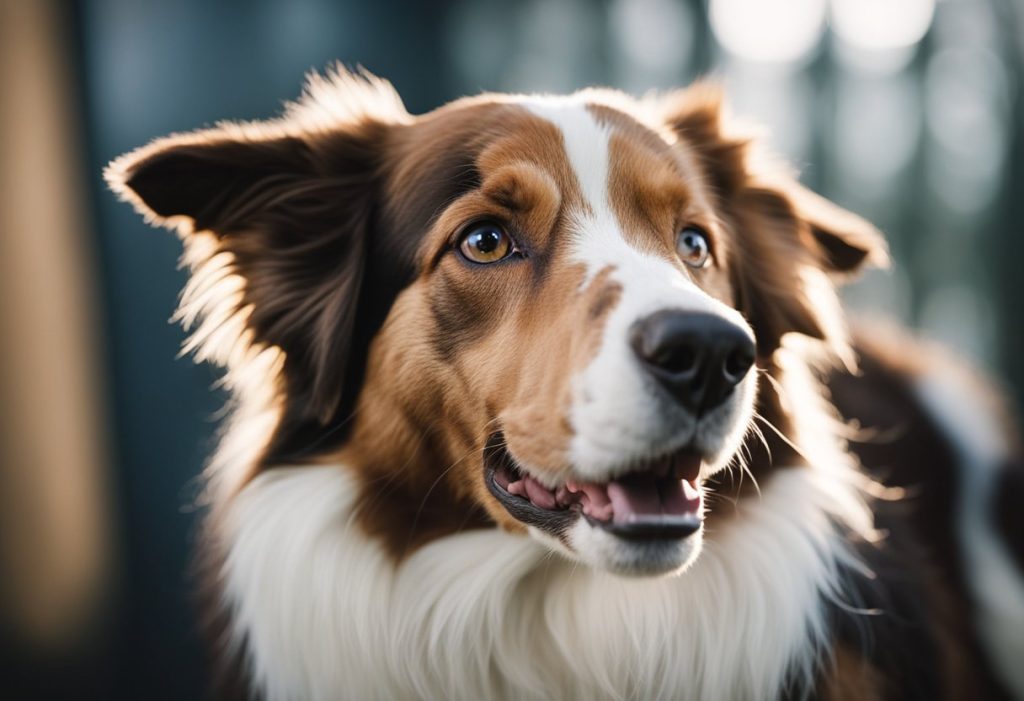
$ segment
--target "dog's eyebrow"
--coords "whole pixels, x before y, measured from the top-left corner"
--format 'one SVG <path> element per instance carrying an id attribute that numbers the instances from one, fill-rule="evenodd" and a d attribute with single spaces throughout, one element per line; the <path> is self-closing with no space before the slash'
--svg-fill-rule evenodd
<path id="1" fill-rule="evenodd" d="M 520 212 L 537 206 L 542 199 L 561 200 L 561 194 L 554 180 L 542 167 L 530 162 L 523 161 L 512 163 L 485 177 L 481 187 L 482 194 L 490 200 L 504 209 Z"/>

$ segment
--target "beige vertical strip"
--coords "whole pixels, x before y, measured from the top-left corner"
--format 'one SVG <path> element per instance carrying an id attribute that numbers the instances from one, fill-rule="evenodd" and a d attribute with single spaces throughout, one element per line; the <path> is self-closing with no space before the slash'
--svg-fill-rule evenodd
<path id="1" fill-rule="evenodd" d="M 96 293 L 87 249 L 91 238 L 85 213 L 80 151 L 77 147 L 80 117 L 74 107 L 65 32 L 57 0 L 0 0 L 0 623 L 28 643 L 53 646 L 80 634 L 101 600 L 110 560 L 107 468 L 103 443 L 102 382 L 98 371 Z"/>

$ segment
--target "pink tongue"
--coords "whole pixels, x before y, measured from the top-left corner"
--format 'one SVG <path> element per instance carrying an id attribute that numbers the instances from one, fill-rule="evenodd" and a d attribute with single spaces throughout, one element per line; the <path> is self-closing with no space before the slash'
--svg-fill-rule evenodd
<path id="1" fill-rule="evenodd" d="M 607 484 L 607 493 L 613 507 L 613 522 L 618 523 L 630 523 L 641 517 L 668 515 L 673 516 L 698 515 L 700 504 L 699 493 L 681 480 L 667 479 L 658 479 L 651 473 L 640 473 L 626 476 L 620 480 L 613 480 Z"/>

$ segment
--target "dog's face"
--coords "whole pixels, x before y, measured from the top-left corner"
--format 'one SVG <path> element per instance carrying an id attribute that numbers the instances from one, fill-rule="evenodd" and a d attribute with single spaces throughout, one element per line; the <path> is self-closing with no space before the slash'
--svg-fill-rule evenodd
<path id="1" fill-rule="evenodd" d="M 400 406 L 422 407 L 443 424 L 458 477 L 499 523 L 522 528 L 589 563 L 623 572 L 658 572 L 680 568 L 700 547 L 701 478 L 730 460 L 750 420 L 756 385 L 753 330 L 735 307 L 737 295 L 729 279 L 732 247 L 712 190 L 696 165 L 698 155 L 623 113 L 583 98 L 474 103 L 445 116 L 446 129 L 461 133 L 453 145 L 475 138 L 482 124 L 489 136 L 474 160 L 479 183 L 450 202 L 437 202 L 438 215 L 424 235 L 418 279 L 401 294 L 371 351 L 367 398 L 398 393 Z"/>
<path id="2" fill-rule="evenodd" d="M 750 425 L 757 398 L 756 360 L 769 358 L 785 332 L 830 339 L 830 298 L 809 299 L 811 285 L 831 293 L 824 272 L 851 271 L 882 246 L 870 226 L 816 198 L 782 175 L 753 168 L 745 141 L 723 134 L 717 101 L 702 89 L 641 105 L 615 93 L 586 92 L 567 98 L 489 96 L 461 101 L 419 118 L 409 118 L 382 86 L 342 76 L 270 128 L 217 132 L 159 143 L 115 166 L 112 179 L 158 217 L 185 216 L 195 223 L 186 230 L 206 230 L 211 250 L 200 265 L 225 252 L 244 285 L 233 307 L 255 342 L 284 350 L 282 440 L 337 431 L 339 413 L 355 412 L 343 454 L 372 485 L 404 483 L 406 494 L 423 496 L 388 517 L 408 525 L 436 489 L 452 495 L 451 508 L 481 507 L 503 528 L 527 531 L 553 548 L 598 568 L 633 575 L 679 572 L 701 549 L 705 479 L 732 462 Z M 324 105 L 328 90 L 347 105 L 344 114 L 327 115 Z"/>

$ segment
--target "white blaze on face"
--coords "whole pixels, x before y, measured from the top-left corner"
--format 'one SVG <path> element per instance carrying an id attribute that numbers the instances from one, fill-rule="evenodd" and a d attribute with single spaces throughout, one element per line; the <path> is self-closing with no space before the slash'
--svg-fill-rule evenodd
<path id="1" fill-rule="evenodd" d="M 593 361 L 574 378 L 573 401 L 569 417 L 575 432 L 569 454 L 575 471 L 583 478 L 598 481 L 608 480 L 632 461 L 664 454 L 701 437 L 704 444 L 736 447 L 746 428 L 754 383 L 750 378 L 738 388 L 735 399 L 710 414 L 703 423 L 715 424 L 717 436 L 697 436 L 701 429 L 690 413 L 662 396 L 634 356 L 628 331 L 634 323 L 660 310 L 675 309 L 715 314 L 749 330 L 739 312 L 709 296 L 688 278 L 679 265 L 636 249 L 628 243 L 610 201 L 608 182 L 613 166 L 609 154 L 610 127 L 599 123 L 581 97 L 561 98 L 531 98 L 524 106 L 561 129 L 568 159 L 586 204 L 583 210 L 569 213 L 573 257 L 586 266 L 585 287 L 600 271 L 611 268 L 611 278 L 621 286 L 620 300 L 606 321 L 601 345 Z M 716 417 L 723 411 L 731 416 Z"/>

